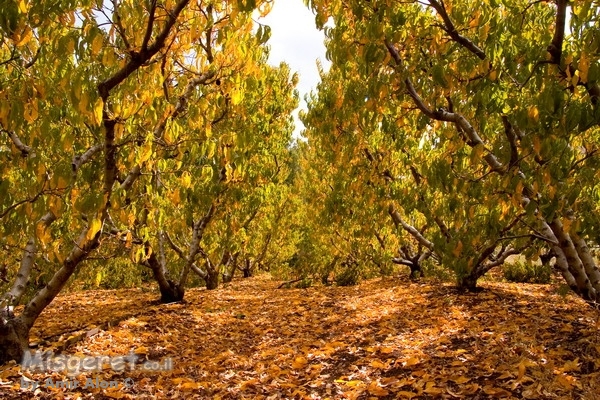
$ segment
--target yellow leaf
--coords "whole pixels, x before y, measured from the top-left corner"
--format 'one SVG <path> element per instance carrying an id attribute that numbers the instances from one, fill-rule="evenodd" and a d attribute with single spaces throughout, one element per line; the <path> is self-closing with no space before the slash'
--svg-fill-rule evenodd
<path id="1" fill-rule="evenodd" d="M 199 389 L 199 384 L 195 382 L 188 382 L 181 384 L 179 387 L 183 390 L 190 390 Z"/>
<path id="2" fill-rule="evenodd" d="M 380 397 L 387 396 L 389 393 L 389 391 L 385 389 L 378 385 L 377 381 L 373 381 L 368 385 L 367 390 L 368 390 L 370 394 Z"/>
<path id="3" fill-rule="evenodd" d="M 33 35 L 33 33 L 29 26 L 26 26 L 23 33 L 20 36 L 20 37 L 16 43 L 17 46 L 21 46 L 25 45 L 29 42 Z"/>
<path id="4" fill-rule="evenodd" d="M 125 393 L 118 391 L 113 388 L 108 388 L 103 394 L 104 394 L 104 396 L 115 399 L 120 399 L 125 397 Z"/>
<path id="5" fill-rule="evenodd" d="M 539 120 L 539 111 L 537 107 L 535 106 L 531 106 L 528 110 L 528 114 L 529 118 L 536 122 Z"/>
<path id="6" fill-rule="evenodd" d="M 62 206 L 62 202 L 60 198 L 52 197 L 50 201 L 49 207 L 53 214 L 57 216 L 61 215 Z M 59 185 L 60 183 L 60 179 L 62 179 L 61 177 L 59 180 Z"/>
<path id="7" fill-rule="evenodd" d="M 438 395 L 444 392 L 443 391 L 441 388 L 434 386 L 430 386 L 426 388 L 425 387 L 424 392 L 428 394 Z"/>
<path id="8" fill-rule="evenodd" d="M 588 79 L 588 76 L 590 60 L 588 58 L 586 53 L 582 52 L 578 63 L 578 67 L 580 79 L 583 83 L 587 83 Z"/>
<path id="9" fill-rule="evenodd" d="M 484 146 L 483 144 L 479 144 L 475 146 L 474 146 L 471 153 L 471 162 L 473 165 L 479 163 L 481 159 L 482 155 L 484 151 Z"/>
<path id="10" fill-rule="evenodd" d="M 180 196 L 180 192 L 179 190 L 175 190 L 171 195 L 170 198 L 174 205 L 177 206 L 181 201 Z"/>
<path id="11" fill-rule="evenodd" d="M 59 243 L 55 243 L 53 250 L 54 256 L 56 260 L 58 260 L 59 263 L 62 263 L 64 260 L 64 258 L 58 247 Z"/>
<path id="12" fill-rule="evenodd" d="M 571 83 L 574 87 L 575 86 L 578 84 L 579 80 L 579 71 L 575 71 L 575 73 L 571 78 Z"/>
<path id="13" fill-rule="evenodd" d="M 395 394 L 401 398 L 406 398 L 411 399 L 414 397 L 418 396 L 418 394 L 413 392 L 405 391 L 400 391 Z"/>
<path id="14" fill-rule="evenodd" d="M 567 372 L 578 371 L 580 370 L 579 363 L 579 358 L 577 358 L 574 360 L 565 362 L 565 363 L 562 368 L 561 368 L 563 372 Z"/>
<path id="15" fill-rule="evenodd" d="M 68 53 L 73 53 L 73 52 L 75 48 L 75 43 L 73 39 L 71 37 L 67 43 L 67 47 Z"/>
<path id="16" fill-rule="evenodd" d="M 300 369 L 304 368 L 307 364 L 308 362 L 306 358 L 302 356 L 297 356 L 292 363 L 292 368 L 296 369 Z"/>
<path id="17" fill-rule="evenodd" d="M 533 139 L 533 147 L 536 154 L 539 155 L 541 150 L 541 142 L 539 137 L 538 136 L 534 136 Z"/>
<path id="18" fill-rule="evenodd" d="M 126 240 L 125 247 L 127 248 L 131 248 L 132 242 L 132 233 L 129 231 L 127 231 L 126 236 Z"/>
<path id="19" fill-rule="evenodd" d="M 81 95 L 80 101 L 78 107 L 79 111 L 84 114 L 87 113 L 89 104 L 89 97 L 88 93 L 84 91 Z"/>
<path id="20" fill-rule="evenodd" d="M 103 108 L 104 104 L 101 98 L 98 98 L 95 103 L 94 108 L 94 114 L 97 125 L 101 124 L 103 120 Z"/>
<path id="21" fill-rule="evenodd" d="M 244 390 L 251 386 L 253 386 L 261 382 L 258 379 L 254 378 L 252 379 L 251 379 L 242 383 L 240 387 L 241 390 Z"/>
<path id="22" fill-rule="evenodd" d="M 140 157 L 140 162 L 144 162 L 151 158 L 152 152 L 152 146 L 149 142 L 148 144 L 146 144 L 142 150 L 142 153 Z"/>
<path id="23" fill-rule="evenodd" d="M 242 90 L 237 89 L 235 90 L 234 90 L 232 95 L 231 97 L 231 101 L 232 105 L 236 105 L 242 102 L 243 95 L 241 91 Z"/>
<path id="24" fill-rule="evenodd" d="M 102 47 L 103 43 L 103 38 L 101 34 L 97 34 L 94 38 L 91 45 L 91 51 L 93 56 L 97 55 L 100 51 Z"/>
<path id="25" fill-rule="evenodd" d="M 497 397 L 509 397 L 511 396 L 511 392 L 501 388 L 495 387 L 488 385 L 483 388 L 483 390 L 485 394 Z"/>
<path id="26" fill-rule="evenodd" d="M 94 218 L 90 224 L 89 230 L 88 231 L 86 235 L 86 239 L 88 240 L 92 240 L 100 230 L 102 225 L 101 221 L 97 218 Z"/>
<path id="27" fill-rule="evenodd" d="M 384 369 L 388 366 L 380 360 L 378 359 L 374 359 L 370 364 L 371 367 L 379 369 Z"/>
<path id="28" fill-rule="evenodd" d="M 38 117 L 38 107 L 37 100 L 33 100 L 32 102 L 25 104 L 24 113 L 24 117 L 27 122 L 31 123 L 35 121 Z"/>
<path id="29" fill-rule="evenodd" d="M 417 364 L 421 361 L 419 359 L 415 357 L 412 357 L 410 358 L 404 362 L 403 363 L 404 366 L 412 366 Z"/>
<path id="30" fill-rule="evenodd" d="M 42 224 L 38 224 L 36 227 L 36 235 L 38 239 L 42 244 L 45 247 L 46 244 L 50 242 L 52 238 L 51 237 L 49 230 Z"/>
<path id="31" fill-rule="evenodd" d="M 21 13 L 27 13 L 28 9 L 27 5 L 24 0 L 20 0 L 18 6 L 20 14 Z"/>
<path id="32" fill-rule="evenodd" d="M 490 80 L 495 81 L 497 78 L 497 71 L 498 70 L 494 69 L 490 71 L 489 76 Z"/>
<path id="33" fill-rule="evenodd" d="M 462 241 L 459 241 L 455 249 L 454 249 L 452 253 L 455 257 L 459 257 L 462 251 L 463 247 Z"/>
<path id="34" fill-rule="evenodd" d="M 184 172 L 182 175 L 182 186 L 185 188 L 189 188 L 191 185 L 191 175 L 188 173 L 190 172 Z"/>
<path id="35" fill-rule="evenodd" d="M 465 376 L 457 376 L 459 377 L 451 378 L 451 380 L 458 384 L 462 384 L 466 383 L 470 381 L 470 378 L 469 378 Z"/>

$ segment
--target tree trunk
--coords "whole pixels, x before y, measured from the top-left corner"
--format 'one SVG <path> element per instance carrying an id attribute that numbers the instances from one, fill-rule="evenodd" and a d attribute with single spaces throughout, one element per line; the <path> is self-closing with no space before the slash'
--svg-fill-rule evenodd
<path id="1" fill-rule="evenodd" d="M 568 232 L 564 227 L 560 219 L 556 218 L 549 223 L 543 221 L 542 225 L 543 233 L 550 238 L 553 244 L 552 250 L 556 257 L 556 262 L 555 267 L 560 271 L 570 288 L 585 300 L 595 306 L 600 300 L 600 270 L 589 253 L 589 250 L 584 240 L 576 235 Z"/>
<path id="2" fill-rule="evenodd" d="M 410 279 L 414 281 L 415 281 L 424 276 L 423 271 L 421 265 L 417 262 L 418 263 L 414 263 L 410 266 Z"/>
<path id="3" fill-rule="evenodd" d="M 3 309 L 0 313 L 0 365 L 1 365 L 11 360 L 21 362 L 25 353 L 29 348 L 29 328 L 22 322 L 20 318 L 14 316 L 9 309 Z"/>
<path id="4" fill-rule="evenodd" d="M 158 284 L 161 295 L 160 302 L 163 304 L 178 302 L 183 300 L 186 291 L 176 283 L 168 278 L 168 274 L 165 266 L 160 263 L 154 252 L 153 251 L 144 265 L 152 270 L 154 277 Z"/>
<path id="5" fill-rule="evenodd" d="M 99 245 L 100 230 L 91 240 L 87 238 L 88 227 L 84 227 L 76 242 L 77 244 L 71 251 L 59 270 L 53 275 L 48 284 L 38 291 L 26 305 L 22 313 L 18 316 L 13 315 L 10 304 L 3 304 L 0 313 L 0 363 L 12 360 L 21 361 L 24 351 L 28 350 L 29 331 L 40 314 L 52 301 L 62 289 L 79 264 Z M 31 249 L 26 249 L 26 256 Z M 17 281 L 23 278 L 17 276 Z"/>
<path id="6" fill-rule="evenodd" d="M 232 280 L 234 276 L 236 269 L 238 268 L 237 263 L 237 259 L 239 255 L 239 251 L 230 256 L 230 257 L 225 268 L 225 270 L 222 277 L 222 282 L 225 283 L 230 283 Z"/>
<path id="7" fill-rule="evenodd" d="M 217 270 L 210 270 L 210 268 L 207 272 L 207 275 L 205 279 L 206 285 L 206 289 L 209 290 L 213 290 L 218 288 L 219 284 L 219 271 Z"/>
<path id="8" fill-rule="evenodd" d="M 480 288 L 477 287 L 477 281 L 480 276 L 477 276 L 477 274 L 473 272 L 459 279 L 458 285 L 458 289 L 462 291 L 475 292 L 480 291 Z"/>
<path id="9" fill-rule="evenodd" d="M 252 261 L 248 258 L 245 259 L 244 267 L 242 269 L 244 279 L 245 278 L 247 278 L 252 277 L 253 273 L 252 269 L 253 265 Z"/>

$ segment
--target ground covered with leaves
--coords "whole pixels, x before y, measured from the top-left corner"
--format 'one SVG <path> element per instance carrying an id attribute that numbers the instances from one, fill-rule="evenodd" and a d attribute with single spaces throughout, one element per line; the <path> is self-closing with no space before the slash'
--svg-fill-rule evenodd
<path id="1" fill-rule="evenodd" d="M 520 398 L 531 399 L 597 399 L 600 393 L 600 332 L 597 312 L 575 297 L 558 295 L 553 286 L 485 283 L 483 292 L 465 295 L 457 293 L 452 286 L 405 282 L 389 278 L 368 281 L 354 287 L 316 287 L 305 289 L 277 289 L 279 284 L 266 276 L 237 281 L 216 291 L 189 290 L 184 303 L 161 305 L 156 303 L 157 293 L 146 290 L 130 290 L 81 292 L 58 297 L 37 322 L 33 340 L 40 349 L 77 357 L 93 355 L 120 356 L 135 352 L 137 360 L 120 372 L 105 363 L 100 372 L 32 371 L 13 364 L 0 367 L 0 398 L 129 398 L 270 399 L 428 399 L 438 398 L 457 399 Z M 53 387 L 44 383 L 51 382 L 78 381 L 78 388 Z M 117 382 L 117 387 L 102 388 L 101 382 Z M 37 380 L 39 388 L 22 388 Z"/>

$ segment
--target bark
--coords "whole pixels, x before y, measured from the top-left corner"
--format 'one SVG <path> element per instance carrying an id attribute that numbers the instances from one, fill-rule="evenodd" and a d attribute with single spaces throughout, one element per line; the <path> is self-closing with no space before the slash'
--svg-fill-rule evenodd
<path id="1" fill-rule="evenodd" d="M 552 231 L 550 227 L 547 222 L 543 221 L 541 223 L 541 231 L 545 236 L 549 238 L 549 242 L 551 245 L 551 250 L 550 250 L 555 257 L 555 268 L 558 269 L 561 274 L 570 288 L 576 293 L 580 296 L 580 292 L 576 282 L 575 278 L 571 272 L 568 264 L 567 260 L 563 251 L 559 245 L 558 240 Z"/>
<path id="2" fill-rule="evenodd" d="M 600 300 L 600 271 L 597 266 L 593 257 L 584 239 L 575 234 L 571 234 L 572 241 L 579 257 L 583 263 L 584 269 L 590 280 L 591 285 L 595 289 L 597 301 Z"/>
<path id="3" fill-rule="evenodd" d="M 101 97 L 105 103 L 110 91 L 117 86 L 150 59 L 164 47 L 167 38 L 180 14 L 190 1 L 188 0 L 180 0 L 169 13 L 161 31 L 158 34 L 155 40 L 151 45 L 144 48 L 139 52 L 131 52 L 131 58 L 124 66 L 113 75 L 98 85 L 98 90 Z"/>
<path id="4" fill-rule="evenodd" d="M 79 263 L 83 260 L 98 246 L 100 231 L 90 240 L 86 239 L 88 228 L 84 227 L 77 240 L 78 245 L 74 246 L 67 258 L 63 262 L 62 266 L 53 276 L 46 286 L 39 290 L 29 302 L 18 317 L 13 314 L 10 306 L 4 304 L 0 311 L 0 364 L 10 360 L 21 361 L 24 351 L 28 350 L 29 333 L 34 323 L 41 313 L 52 301 L 63 288 Z M 22 281 L 27 278 L 23 275 L 21 278 L 17 277 L 16 281 Z M 25 259 L 29 257 L 30 246 L 26 251 Z M 16 289 L 17 294 L 22 289 Z"/>
<path id="5" fill-rule="evenodd" d="M 248 278 L 253 276 L 253 271 L 252 271 L 254 264 L 249 258 L 246 258 L 244 263 L 244 267 L 242 268 L 243 276 L 244 278 Z"/>
<path id="6" fill-rule="evenodd" d="M 417 229 L 410 225 L 405 222 L 401 217 L 397 210 L 395 210 L 394 206 L 390 205 L 388 211 L 393 221 L 397 227 L 402 226 L 402 228 L 412 235 L 419 243 L 431 251 L 433 251 L 434 247 L 433 243 L 425 238 Z"/>
<path id="7" fill-rule="evenodd" d="M 195 263 L 191 266 L 191 270 L 204 280 L 205 280 L 208 274 L 207 273 L 207 272 L 198 267 Z"/>
<path id="8" fill-rule="evenodd" d="M 36 246 L 35 237 L 32 236 L 29 240 L 25 248 L 20 267 L 11 289 L 4 297 L 2 304 L 2 307 L 7 306 L 12 306 L 18 304 L 26 289 L 27 282 L 28 282 L 32 266 L 35 258 Z"/>
<path id="9" fill-rule="evenodd" d="M 101 230 L 96 233 L 93 238 L 88 237 L 89 226 L 85 226 L 80 232 L 70 253 L 63 262 L 61 267 L 53 276 L 46 286 L 36 293 L 18 317 L 13 315 L 9 307 L 3 307 L 0 313 L 0 363 L 10 360 L 20 361 L 24 352 L 28 347 L 29 332 L 35 321 L 41 313 L 52 301 L 63 288 L 79 264 L 88 257 L 89 253 L 99 246 Z M 167 38 L 171 32 L 180 13 L 187 5 L 190 0 L 180 0 L 169 14 L 152 44 L 146 47 L 140 52 L 130 52 L 131 58 L 121 69 L 104 81 L 98 84 L 97 88 L 102 100 L 106 104 L 112 90 L 120 84 L 164 47 Z M 105 108 L 103 113 L 104 133 L 104 179 L 102 191 L 106 200 L 98 212 L 102 225 L 108 219 L 108 210 L 111 206 L 110 200 L 117 172 L 114 128 L 116 121 L 110 118 Z M 22 284 L 28 276 L 27 269 L 28 260 L 24 260 L 26 266 L 20 268 L 21 275 L 16 281 L 11 290 L 11 296 L 22 294 Z M 129 175 L 121 187 L 128 190 L 140 174 L 141 170 L 138 165 Z M 20 149 L 27 154 L 31 151 L 23 144 Z M 23 257 L 27 259 L 33 247 L 28 245 L 28 253 Z M 14 137 L 8 133 L 14 143 L 18 137 Z M 81 166 L 76 164 L 75 168 Z"/>
<path id="10" fill-rule="evenodd" d="M 186 257 L 186 263 L 181 273 L 178 284 L 180 287 L 184 287 L 186 283 L 188 275 L 192 265 L 194 264 L 196 256 L 197 256 L 201 249 L 200 244 L 204 231 L 206 227 L 212 218 L 216 207 L 212 204 L 205 216 L 196 222 L 193 226 L 192 240 L 189 249 L 188 254 Z"/>
<path id="11" fill-rule="evenodd" d="M 29 329 L 23 323 L 20 318 L 14 316 L 12 312 L 9 308 L 0 309 L 0 365 L 12 360 L 20 362 L 22 360 L 25 353 L 29 348 L 29 344 L 28 340 L 29 334 Z"/>
<path id="12" fill-rule="evenodd" d="M 475 292 L 480 291 L 481 289 L 477 287 L 477 281 L 479 277 L 475 276 L 475 274 L 470 274 L 460 279 L 458 283 L 458 289 L 462 291 Z"/>
<path id="13" fill-rule="evenodd" d="M 442 28 L 452 39 L 454 41 L 466 48 L 480 59 L 482 60 L 486 59 L 486 54 L 481 48 L 476 45 L 469 39 L 459 33 L 450 17 L 447 12 L 443 1 L 429 0 L 429 4 L 435 9 L 442 19 L 444 23 Z"/>
<path id="14" fill-rule="evenodd" d="M 207 270 L 207 275 L 205 279 L 206 285 L 206 289 L 209 290 L 213 290 L 218 288 L 219 282 L 219 271 L 217 270 Z"/>
<path id="15" fill-rule="evenodd" d="M 24 144 L 20 139 L 18 135 L 14 132 L 6 130 L 0 127 L 0 131 L 5 132 L 9 137 L 13 143 L 16 148 L 20 151 L 23 157 L 28 157 L 32 153 L 32 149 L 31 147 Z"/>
<path id="16" fill-rule="evenodd" d="M 578 289 L 578 293 L 586 300 L 591 301 L 596 301 L 596 290 L 592 285 L 584 266 L 570 237 L 564 230 L 561 221 L 556 217 L 549 225 L 551 229 L 558 241 L 558 245 L 565 257 L 569 270 L 574 278 Z"/>
<path id="17" fill-rule="evenodd" d="M 168 278 L 168 272 L 165 265 L 161 263 L 155 253 L 153 251 L 152 253 L 145 262 L 144 265 L 151 269 L 154 277 L 158 284 L 161 295 L 160 302 L 164 304 L 172 303 L 182 301 L 184 297 L 185 291 L 184 289 Z"/>
<path id="18" fill-rule="evenodd" d="M 496 256 L 493 255 L 495 248 L 489 254 L 482 254 L 474 268 L 472 268 L 469 274 L 459 279 L 458 285 L 459 289 L 474 292 L 478 291 L 477 283 L 479 278 L 480 278 L 492 269 L 503 264 L 509 256 L 519 254 L 525 249 L 523 248 L 518 249 L 510 248 L 506 248 L 502 247 Z M 484 251 L 487 252 L 489 248 Z"/>
<path id="19" fill-rule="evenodd" d="M 420 251 L 412 252 L 410 250 L 407 246 L 403 246 L 399 249 L 400 257 L 396 257 L 391 260 L 396 264 L 408 266 L 410 269 L 410 279 L 414 281 L 424 276 L 424 274 L 421 263 L 431 255 L 431 253 L 428 249 L 424 252 Z"/>
<path id="20" fill-rule="evenodd" d="M 45 287 L 41 289 L 25 307 L 21 317 L 26 327 L 31 328 L 37 318 L 63 288 L 81 261 L 87 258 L 90 252 L 97 248 L 99 244 L 100 230 L 90 241 L 86 238 L 88 230 L 86 226 L 81 232 L 77 240 L 78 245 L 74 246 L 70 253 L 64 261 L 62 266 L 54 275 Z"/>
<path id="21" fill-rule="evenodd" d="M 218 288 L 219 278 L 220 272 L 219 267 L 224 261 L 226 254 L 223 255 L 221 262 L 218 266 L 214 264 L 210 258 L 200 246 L 200 252 L 204 257 L 206 261 L 206 270 L 202 278 L 204 279 L 207 290 L 213 290 Z"/>
<path id="22" fill-rule="evenodd" d="M 239 252 L 237 252 L 232 255 L 231 254 L 227 264 L 224 272 L 222 278 L 223 283 L 230 283 L 232 280 L 234 276 L 236 269 L 238 268 L 237 263 L 237 259 L 239 255 Z"/>
<path id="23" fill-rule="evenodd" d="M 11 291 L 7 292 L 0 303 L 0 307 L 10 307 L 18 304 L 26 290 L 26 286 L 28 282 L 33 264 L 35 260 L 36 244 L 36 239 L 33 235 L 28 241 L 24 251 L 19 270 L 13 284 Z M 38 226 L 45 229 L 51 225 L 56 220 L 56 216 L 51 212 L 47 212 L 38 222 Z"/>

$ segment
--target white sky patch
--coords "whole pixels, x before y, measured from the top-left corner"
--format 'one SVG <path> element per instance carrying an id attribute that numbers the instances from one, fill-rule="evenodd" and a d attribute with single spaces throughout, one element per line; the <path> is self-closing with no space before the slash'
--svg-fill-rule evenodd
<path id="1" fill-rule="evenodd" d="M 325 71 L 329 69 L 330 62 L 325 59 L 324 33 L 315 27 L 315 17 L 310 9 L 300 0 L 275 0 L 273 8 L 267 16 L 256 21 L 271 27 L 271 37 L 267 43 L 270 47 L 269 63 L 277 67 L 283 60 L 290 66 L 292 73 L 297 72 L 299 76 L 299 81 L 297 88 L 300 94 L 300 108 L 293 113 L 296 126 L 294 137 L 299 137 L 301 132 L 304 128 L 303 124 L 299 121 L 297 116 L 299 109 L 306 109 L 305 95 L 315 88 L 320 80 L 316 60 L 320 60 Z"/>

